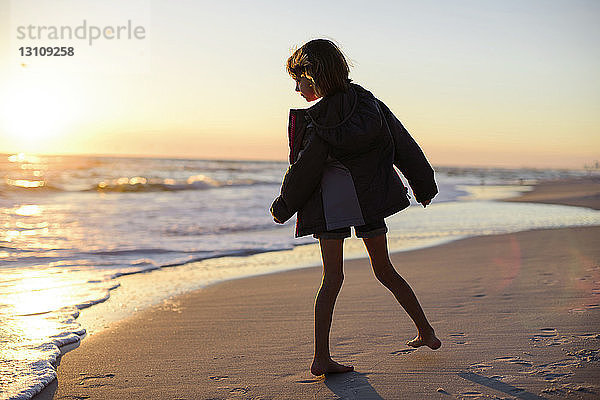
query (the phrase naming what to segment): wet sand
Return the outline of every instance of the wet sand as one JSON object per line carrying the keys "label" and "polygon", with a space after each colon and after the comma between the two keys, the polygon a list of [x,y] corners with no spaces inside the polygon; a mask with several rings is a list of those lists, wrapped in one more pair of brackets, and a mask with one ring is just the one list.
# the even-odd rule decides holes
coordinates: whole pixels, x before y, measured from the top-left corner
{"label": "wet sand", "polygon": [[[142,312],[82,341],[80,348],[63,355],[58,371],[58,380],[37,398],[74,399],[237,399],[387,399],[516,398],[520,399],[599,398],[600,388],[600,227],[532,231],[466,239],[431,248],[394,254],[392,262],[413,287],[443,344],[441,350],[413,349],[403,344],[415,334],[414,326],[390,293],[373,278],[367,259],[346,261],[344,285],[337,303],[331,335],[332,355],[336,360],[354,365],[357,372],[328,377],[313,377],[308,370],[312,356],[313,299],[320,282],[320,268],[310,268],[226,282],[165,301],[162,305]],[[579,201],[589,207],[598,208],[598,198],[587,193]],[[547,193],[556,202],[556,191]],[[555,183],[556,190],[561,191],[561,183]]]}
{"label": "wet sand", "polygon": [[551,181],[538,183],[531,192],[527,192],[516,198],[504,200],[506,201],[527,202],[533,202],[551,204],[559,204],[600,209],[600,176],[576,179]]}

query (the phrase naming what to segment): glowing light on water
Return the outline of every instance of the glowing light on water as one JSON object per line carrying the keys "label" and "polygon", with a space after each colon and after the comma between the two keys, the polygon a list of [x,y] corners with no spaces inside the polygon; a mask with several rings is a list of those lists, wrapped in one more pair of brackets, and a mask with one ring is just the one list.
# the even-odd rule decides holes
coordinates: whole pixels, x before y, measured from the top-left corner
{"label": "glowing light on water", "polygon": [[129,184],[132,185],[141,184],[145,184],[147,183],[147,179],[143,177],[134,177],[129,179]]}
{"label": "glowing light on water", "polygon": [[17,215],[26,216],[37,216],[41,214],[41,207],[38,205],[23,205],[19,207],[13,212]]}
{"label": "glowing light on water", "polygon": [[15,180],[7,178],[6,182],[7,182],[8,185],[17,187],[28,188],[37,188],[41,187],[45,185],[45,181],[41,180],[31,180],[19,179]]}
{"label": "glowing light on water", "polygon": [[202,182],[206,183],[210,185],[218,186],[219,184],[218,182],[204,175],[200,174],[198,175],[190,176],[187,180],[187,184],[192,184],[198,182]]}
{"label": "glowing light on water", "polygon": [[20,233],[20,231],[12,230],[8,231],[6,231],[4,236],[3,239],[3,240],[7,242],[11,242],[15,239],[19,237]]}
{"label": "glowing light on water", "polygon": [[26,165],[39,163],[40,161],[39,157],[21,152],[21,153],[14,154],[9,156],[8,158],[9,162],[22,163],[29,163],[24,165]]}
{"label": "glowing light on water", "polygon": [[474,185],[456,185],[457,189],[467,192],[469,194],[457,197],[460,200],[493,200],[504,199],[514,197],[522,193],[528,192],[532,190],[533,186],[500,185],[482,185],[478,186]]}

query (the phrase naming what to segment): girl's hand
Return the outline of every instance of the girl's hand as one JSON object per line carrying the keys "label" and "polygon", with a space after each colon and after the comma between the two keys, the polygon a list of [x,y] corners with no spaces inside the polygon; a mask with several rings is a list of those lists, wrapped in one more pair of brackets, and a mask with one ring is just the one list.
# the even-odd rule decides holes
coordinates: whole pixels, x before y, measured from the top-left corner
{"label": "girl's hand", "polygon": [[422,204],[424,208],[431,203],[431,200],[426,200],[428,201],[424,201],[420,204]]}

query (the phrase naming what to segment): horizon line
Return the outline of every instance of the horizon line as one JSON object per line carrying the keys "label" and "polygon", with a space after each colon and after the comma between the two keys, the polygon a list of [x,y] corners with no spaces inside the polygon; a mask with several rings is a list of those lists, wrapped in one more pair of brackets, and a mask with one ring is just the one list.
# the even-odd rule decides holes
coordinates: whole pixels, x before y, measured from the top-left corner
{"label": "horizon line", "polygon": [[[191,156],[164,155],[148,154],[122,153],[45,153],[23,152],[8,152],[0,151],[0,156],[8,156],[23,154],[38,157],[84,157],[107,158],[137,158],[160,159],[208,161],[233,162],[286,163],[288,163],[287,158],[277,159],[243,158],[235,159],[230,159],[224,158],[199,156],[195,157]],[[574,167],[553,167],[541,165],[537,166],[519,166],[497,165],[469,164],[439,164],[432,163],[433,167],[442,169],[447,168],[468,168],[481,169],[530,170],[546,169],[557,170],[584,171],[595,171],[600,170],[598,160],[594,160],[593,165],[584,165],[578,168]]]}

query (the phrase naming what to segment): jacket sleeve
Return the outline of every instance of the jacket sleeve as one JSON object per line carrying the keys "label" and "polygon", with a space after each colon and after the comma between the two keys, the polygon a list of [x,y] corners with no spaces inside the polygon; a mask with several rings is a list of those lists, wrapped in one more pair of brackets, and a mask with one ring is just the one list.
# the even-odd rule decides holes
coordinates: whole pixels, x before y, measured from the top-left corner
{"label": "jacket sleeve", "polygon": [[301,209],[308,200],[313,192],[320,185],[323,170],[328,154],[329,149],[327,143],[311,129],[307,133],[307,143],[304,148],[300,153],[297,160],[287,169],[283,181],[280,194],[274,201],[270,209],[271,213],[277,222],[283,223],[293,216],[294,213]]}
{"label": "jacket sleeve", "polygon": [[394,164],[406,178],[414,193],[416,200],[420,203],[430,200],[439,192],[434,177],[434,171],[421,149],[402,124],[391,111],[383,102],[378,101],[380,107],[390,131],[394,142]]}

